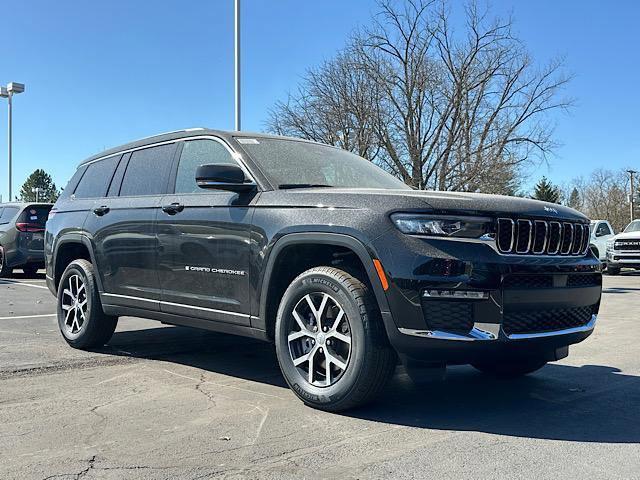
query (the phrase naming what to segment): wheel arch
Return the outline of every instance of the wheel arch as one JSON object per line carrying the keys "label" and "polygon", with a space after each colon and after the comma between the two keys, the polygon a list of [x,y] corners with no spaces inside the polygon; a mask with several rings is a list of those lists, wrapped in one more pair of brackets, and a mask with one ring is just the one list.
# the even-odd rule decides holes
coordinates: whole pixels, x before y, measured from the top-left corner
{"label": "wheel arch", "polygon": [[258,290],[259,294],[259,323],[256,327],[266,330],[268,335],[271,339],[275,323],[274,306],[276,311],[279,302],[272,298],[274,283],[274,273],[277,274],[278,267],[290,247],[319,246],[341,248],[353,253],[362,265],[362,269],[370,286],[371,286],[379,308],[381,312],[389,312],[389,306],[386,296],[379,279],[373,262],[374,258],[364,244],[354,237],[343,234],[316,232],[318,233],[295,233],[287,234],[279,239],[271,248]]}
{"label": "wheel arch", "polygon": [[[57,289],[62,274],[70,262],[76,259],[84,259],[89,261],[96,266],[95,256],[90,239],[84,235],[77,233],[71,233],[63,236],[56,243],[52,257],[53,269],[53,277],[55,288]],[[100,277],[96,274],[96,280],[98,285],[99,291],[103,291]]]}

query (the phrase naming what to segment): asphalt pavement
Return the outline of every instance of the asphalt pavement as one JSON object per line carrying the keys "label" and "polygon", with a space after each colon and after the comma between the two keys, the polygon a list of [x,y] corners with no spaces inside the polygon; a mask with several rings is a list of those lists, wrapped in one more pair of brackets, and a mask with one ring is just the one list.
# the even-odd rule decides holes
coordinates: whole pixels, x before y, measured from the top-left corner
{"label": "asphalt pavement", "polygon": [[595,333],[581,344],[572,347],[569,357],[525,378],[500,382],[469,367],[450,367],[445,380],[416,387],[399,366],[391,383],[375,404],[343,414],[324,413],[304,406],[285,385],[271,345],[253,340],[157,323],[137,318],[121,318],[111,344],[97,352],[83,352],[67,347],[56,326],[55,300],[45,286],[44,277],[0,279],[0,479],[130,479],[271,478],[275,479],[334,478],[535,479],[539,478],[640,479],[640,274],[627,273],[616,277],[605,277],[603,302]]}

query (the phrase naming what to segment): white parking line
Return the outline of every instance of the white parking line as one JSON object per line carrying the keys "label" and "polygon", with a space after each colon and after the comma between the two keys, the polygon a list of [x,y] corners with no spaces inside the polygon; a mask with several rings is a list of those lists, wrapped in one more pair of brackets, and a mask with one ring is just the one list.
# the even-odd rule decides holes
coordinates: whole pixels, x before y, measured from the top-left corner
{"label": "white parking line", "polygon": [[41,314],[39,315],[30,315],[18,316],[0,317],[0,320],[23,319],[30,318],[38,318],[53,317],[58,315],[56,314]]}
{"label": "white parking line", "polygon": [[48,287],[45,286],[32,284],[23,282],[15,281],[7,279],[0,279],[0,285],[7,284],[20,285],[34,288],[47,289],[48,291]]}

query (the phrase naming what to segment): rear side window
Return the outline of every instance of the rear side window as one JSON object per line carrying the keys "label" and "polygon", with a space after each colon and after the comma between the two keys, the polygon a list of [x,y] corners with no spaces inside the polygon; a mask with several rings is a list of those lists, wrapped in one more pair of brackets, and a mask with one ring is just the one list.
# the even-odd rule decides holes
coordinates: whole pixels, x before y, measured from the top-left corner
{"label": "rear side window", "polygon": [[23,223],[45,227],[44,226],[48,218],[49,213],[52,207],[50,206],[32,206],[26,208],[21,214],[18,220],[18,223]]}
{"label": "rear side window", "polygon": [[175,148],[175,144],[167,144],[135,151],[132,153],[123,179],[120,191],[120,196],[157,195],[166,193],[167,184]]}
{"label": "rear side window", "polygon": [[112,177],[119,159],[121,155],[117,155],[89,164],[85,173],[81,179],[74,193],[75,198],[94,198],[105,197]]}
{"label": "rear side window", "polygon": [[175,193],[187,193],[206,192],[197,186],[195,178],[196,171],[199,166],[207,164],[218,164],[223,163],[238,165],[232,157],[228,150],[216,140],[204,140],[194,140],[185,142],[181,155],[176,177]]}
{"label": "rear side window", "polygon": [[2,212],[0,216],[0,223],[4,223],[4,224],[8,223],[15,217],[19,210],[19,208],[17,207],[5,207]]}

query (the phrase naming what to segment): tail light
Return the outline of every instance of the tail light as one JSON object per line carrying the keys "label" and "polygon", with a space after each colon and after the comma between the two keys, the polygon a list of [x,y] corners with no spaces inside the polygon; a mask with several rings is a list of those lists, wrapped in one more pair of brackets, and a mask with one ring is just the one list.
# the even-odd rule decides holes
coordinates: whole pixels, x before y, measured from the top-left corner
{"label": "tail light", "polygon": [[24,223],[16,223],[16,229],[21,232],[35,233],[40,232],[44,232],[44,227],[38,224]]}

